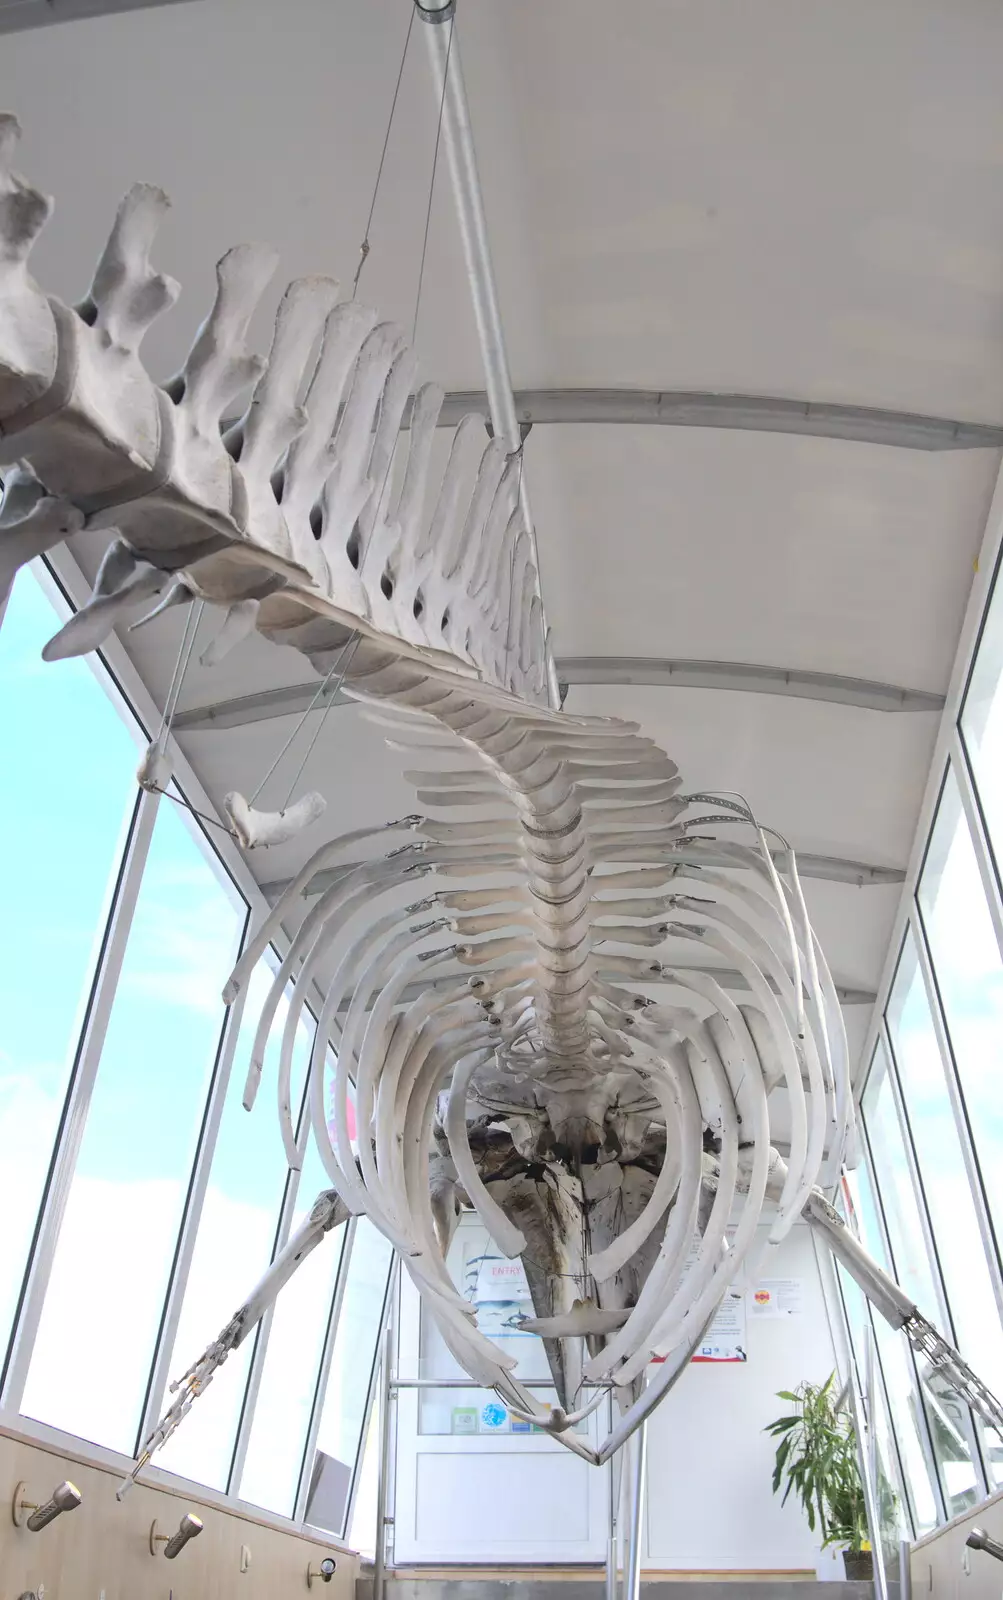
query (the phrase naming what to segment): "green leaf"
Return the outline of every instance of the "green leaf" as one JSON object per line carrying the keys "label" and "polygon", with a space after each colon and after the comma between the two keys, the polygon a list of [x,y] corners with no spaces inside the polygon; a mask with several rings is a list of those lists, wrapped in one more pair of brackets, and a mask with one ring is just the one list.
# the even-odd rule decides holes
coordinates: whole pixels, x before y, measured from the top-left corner
{"label": "green leaf", "polygon": [[783,1470],[789,1456],[792,1442],[788,1436],[781,1443],[776,1452],[775,1465],[773,1476],[773,1494],[777,1493],[781,1481]]}
{"label": "green leaf", "polygon": [[834,1404],[835,1371],[821,1384],[802,1382],[793,1390],[778,1391],[778,1397],[795,1407],[794,1413],[778,1417],[763,1430],[777,1442],[772,1477],[774,1494],[782,1492],[783,1505],[794,1493],[812,1533],[819,1529],[824,1545],[835,1544],[856,1548],[867,1535],[866,1509],[858,1467],[856,1438],[851,1415]]}

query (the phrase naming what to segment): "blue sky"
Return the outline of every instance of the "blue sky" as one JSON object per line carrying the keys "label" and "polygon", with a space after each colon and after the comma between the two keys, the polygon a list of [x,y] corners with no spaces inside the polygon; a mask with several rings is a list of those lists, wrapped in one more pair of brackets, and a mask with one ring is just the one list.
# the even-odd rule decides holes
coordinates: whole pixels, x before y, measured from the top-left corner
{"label": "blue sky", "polygon": [[[224,1018],[220,992],[238,948],[246,907],[177,806],[161,801],[25,1392],[25,1412],[128,1453],[132,1449],[188,1181]],[[63,617],[30,570],[19,576],[0,631],[0,726],[9,780],[0,786],[0,814],[8,841],[4,961],[0,962],[0,1196],[8,1222],[0,1237],[0,1331],[10,1324],[126,832],[137,794],[135,770],[146,739],[92,660],[43,665],[40,651]],[[269,1262],[287,1174],[274,1103],[274,1072],[249,1116],[240,1103],[251,1037],[273,970],[264,958],[251,979],[171,1368],[180,1373],[227,1321]],[[249,1485],[261,1503],[286,1511],[340,1253],[340,1236],[327,1239],[284,1295],[274,1328],[262,1392],[261,1425],[248,1456]],[[164,1456],[164,1463],[222,1487],[238,1416],[250,1344],[224,1368]],[[351,1299],[357,1337],[345,1323],[344,1352],[369,1342],[362,1364],[367,1373],[387,1262],[377,1250],[368,1293],[363,1251]],[[303,1173],[296,1222],[327,1183],[313,1151]],[[297,1054],[301,1085],[310,1036],[302,1026]]]}

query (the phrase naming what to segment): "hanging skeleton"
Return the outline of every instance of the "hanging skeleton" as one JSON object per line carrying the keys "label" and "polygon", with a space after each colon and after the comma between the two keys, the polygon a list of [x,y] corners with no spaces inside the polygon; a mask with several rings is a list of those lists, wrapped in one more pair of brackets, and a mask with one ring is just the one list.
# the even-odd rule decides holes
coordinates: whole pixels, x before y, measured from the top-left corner
{"label": "hanging skeleton", "polygon": [[[313,1130],[332,1188],[221,1335],[175,1387],[179,1396],[140,1458],[147,1461],[322,1234],[351,1214],[368,1216],[395,1247],[452,1354],[472,1377],[588,1459],[606,1461],[672,1386],[767,1222],[771,1246],[803,1217],[875,1303],[994,1426],[1003,1423],[1001,1407],[848,1232],[821,1192],[836,1183],[854,1122],[849,1067],[837,993],[807,916],[793,853],[736,802],[685,793],[675,764],[631,723],[555,712],[543,703],[549,662],[531,546],[518,512],[518,463],[475,415],[459,422],[437,491],[429,463],[443,392],[428,383],[413,393],[416,363],[404,334],[318,277],[292,283],[281,302],[267,362],[246,351],[245,330],[276,262],[266,250],[238,246],[218,263],[216,300],[177,379],[158,388],[138,360],[140,338],[178,293],[147,259],[167,198],[139,185],[124,198],[86,301],[72,311],[39,290],[25,264],[51,204],[10,170],[18,123],[0,124],[0,460],[7,465],[0,528],[0,594],[19,566],[85,526],[112,534],[91,598],[45,648],[49,661],[93,649],[142,606],[200,602],[223,609],[212,660],[251,631],[300,650],[324,679],[334,674],[412,757],[420,814],[320,846],[242,953],[224,994],[232,1002],[300,896],[312,902],[274,980],[254,1040],[244,1102],[253,1104],[281,995],[295,981],[281,1036],[276,1096],[289,1164],[300,1166],[291,1101],[292,1050],[309,988],[324,979],[308,1077]],[[524,1257],[536,1314],[525,1326],[545,1338],[560,1404],[542,1412],[448,1277],[444,1254],[461,1207],[472,1207],[502,1254]],[[274,814],[231,794],[225,807],[245,848],[287,838],[321,814],[323,797],[308,794]],[[612,1388],[620,1418],[596,1454],[571,1428]],[[141,768],[141,782],[162,787],[167,760],[160,740]],[[338,1051],[330,1128],[325,1073],[330,1041]],[[241,421],[224,433],[221,419],[251,389]],[[349,1094],[360,1132],[356,1152],[349,1134]]]}

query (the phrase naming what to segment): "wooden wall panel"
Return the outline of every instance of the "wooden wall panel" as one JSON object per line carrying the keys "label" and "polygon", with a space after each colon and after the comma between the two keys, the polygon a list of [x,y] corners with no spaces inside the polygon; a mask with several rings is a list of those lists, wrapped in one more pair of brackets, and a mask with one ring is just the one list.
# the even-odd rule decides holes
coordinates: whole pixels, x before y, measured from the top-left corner
{"label": "wooden wall panel", "polygon": [[[25,1592],[53,1600],[299,1600],[309,1594],[313,1600],[353,1600],[358,1558],[333,1542],[303,1538],[173,1489],[136,1485],[121,1504],[114,1499],[120,1473],[0,1432],[0,1600],[17,1600]],[[69,1478],[81,1491],[84,1503],[36,1534],[15,1527],[9,1508],[16,1482],[26,1480],[29,1500],[44,1502],[62,1479]],[[149,1553],[149,1533],[155,1518],[163,1531],[173,1534],[186,1510],[192,1510],[204,1521],[204,1530],[172,1561]],[[307,1567],[333,1555],[338,1565],[333,1580],[306,1588]],[[240,1572],[242,1545],[251,1552],[248,1571]]]}

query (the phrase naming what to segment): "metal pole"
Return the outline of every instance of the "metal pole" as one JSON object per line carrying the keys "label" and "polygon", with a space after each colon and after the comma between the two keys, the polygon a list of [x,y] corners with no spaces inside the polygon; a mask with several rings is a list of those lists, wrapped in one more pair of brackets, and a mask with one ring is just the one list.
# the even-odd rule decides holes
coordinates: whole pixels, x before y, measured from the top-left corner
{"label": "metal pole", "polygon": [[379,1475],[377,1489],[376,1532],[372,1600],[383,1600],[385,1585],[386,1539],[388,1525],[387,1506],[392,1433],[391,1420],[391,1405],[396,1397],[396,1386],[393,1380],[394,1303],[398,1282],[398,1272],[395,1265],[389,1290],[387,1317],[383,1337],[381,1361],[381,1398]]}
{"label": "metal pole", "polygon": [[889,1600],[887,1576],[885,1569],[876,1486],[871,1473],[870,1432],[870,1419],[874,1386],[874,1361],[873,1336],[869,1327],[865,1331],[865,1369],[867,1389],[866,1405],[859,1386],[856,1366],[851,1360],[848,1366],[851,1406],[857,1441],[858,1464],[861,1472],[873,1558],[874,1589],[877,1600]]}
{"label": "metal pole", "polygon": [[911,1545],[907,1539],[901,1539],[899,1545],[899,1600],[911,1600],[912,1593],[911,1574]]}
{"label": "metal pole", "polygon": [[[615,1455],[609,1464],[608,1494],[607,1501],[608,1529],[605,1584],[605,1600],[617,1600],[618,1538],[618,1524],[619,1458]],[[613,1407],[611,1398],[608,1407],[608,1427],[612,1429],[613,1417]]]}
{"label": "metal pole", "polygon": [[[522,439],[517,419],[478,172],[455,18],[455,0],[426,0],[416,8],[423,21],[437,91],[443,105],[442,125],[484,367],[487,397],[495,436],[505,439],[510,453],[519,450]],[[524,474],[520,477],[520,505],[535,564],[542,608],[541,578],[536,534]],[[546,618],[543,612],[541,621],[550,705],[556,710],[561,704],[555,663],[548,644]]]}
{"label": "metal pole", "polygon": [[[469,1389],[484,1390],[484,1384],[471,1379],[425,1378],[395,1378],[391,1381],[393,1390],[438,1390]],[[521,1386],[528,1389],[554,1389],[553,1377],[544,1379],[519,1379]],[[603,1384],[582,1384],[582,1391],[587,1392],[589,1388],[603,1387]]]}
{"label": "metal pole", "polygon": [[615,1519],[613,1501],[612,1476],[611,1477],[608,1510],[608,1530],[605,1575],[605,1594],[606,1600],[616,1600],[617,1556]]}
{"label": "metal pole", "polygon": [[630,1496],[630,1529],[631,1537],[629,1569],[625,1563],[624,1588],[625,1600],[639,1600],[641,1575],[644,1482],[646,1465],[647,1421],[641,1423],[634,1437],[634,1447],[632,1455],[632,1476],[629,1490]]}
{"label": "metal pole", "polygon": [[618,1500],[618,1564],[620,1573],[618,1593],[626,1599],[632,1557],[633,1539],[632,1505],[630,1496],[631,1466],[637,1435],[631,1435],[621,1448],[620,1485]]}

